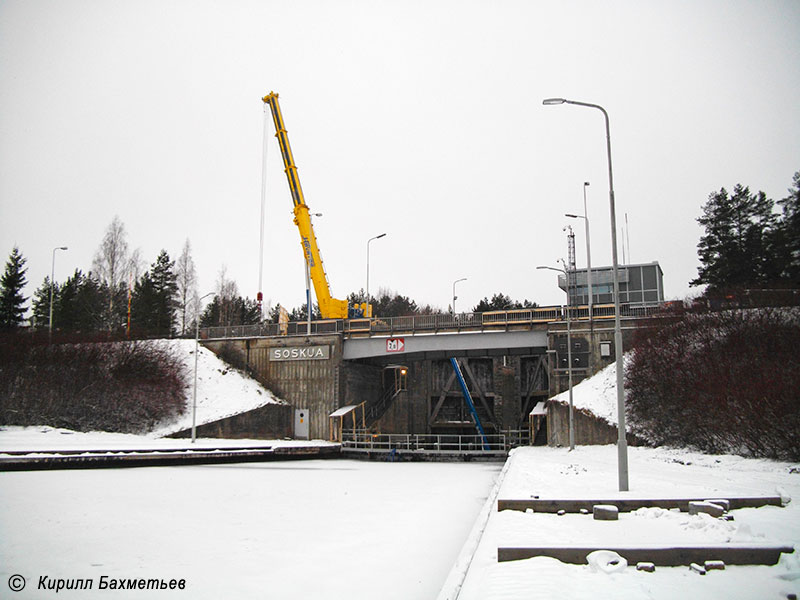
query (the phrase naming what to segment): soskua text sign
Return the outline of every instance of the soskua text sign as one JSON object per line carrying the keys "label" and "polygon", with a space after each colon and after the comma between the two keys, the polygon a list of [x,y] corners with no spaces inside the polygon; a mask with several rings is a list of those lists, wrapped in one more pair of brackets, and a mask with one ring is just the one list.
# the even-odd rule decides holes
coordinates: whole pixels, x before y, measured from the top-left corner
{"label": "soskua text sign", "polygon": [[292,347],[276,347],[270,348],[269,355],[272,361],[314,360],[324,360],[330,358],[330,346],[325,345],[323,346]]}

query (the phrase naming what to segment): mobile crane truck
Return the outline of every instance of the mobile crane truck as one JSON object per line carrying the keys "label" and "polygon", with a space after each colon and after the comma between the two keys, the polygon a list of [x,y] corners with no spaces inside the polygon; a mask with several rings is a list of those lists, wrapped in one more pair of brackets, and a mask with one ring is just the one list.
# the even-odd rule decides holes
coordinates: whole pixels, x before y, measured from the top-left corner
{"label": "mobile crane truck", "polygon": [[308,208],[305,201],[296,166],[293,157],[278,100],[278,93],[271,92],[262,99],[270,108],[283,160],[284,167],[293,201],[294,222],[299,230],[303,252],[314,288],[322,319],[359,318],[370,314],[366,303],[349,306],[346,300],[337,299],[332,296],[327,276],[322,261]]}

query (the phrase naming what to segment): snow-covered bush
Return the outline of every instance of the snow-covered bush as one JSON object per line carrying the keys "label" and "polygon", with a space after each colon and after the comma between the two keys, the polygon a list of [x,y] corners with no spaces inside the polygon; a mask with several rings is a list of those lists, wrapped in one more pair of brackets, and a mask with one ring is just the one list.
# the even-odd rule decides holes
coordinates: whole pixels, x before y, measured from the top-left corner
{"label": "snow-covered bush", "polygon": [[156,341],[109,342],[103,343],[49,344],[44,340],[28,336],[15,336],[0,340],[0,425],[47,425],[83,431],[141,432],[156,423],[179,413],[185,409],[186,374],[183,362],[166,344]]}
{"label": "snow-covered bush", "polygon": [[635,433],[657,445],[690,445],[708,452],[730,452],[748,455],[796,460],[800,459],[800,308],[776,309],[763,308],[714,312],[679,312],[656,321],[654,326],[640,331],[634,344],[632,361],[626,373],[627,402],[631,426]]}

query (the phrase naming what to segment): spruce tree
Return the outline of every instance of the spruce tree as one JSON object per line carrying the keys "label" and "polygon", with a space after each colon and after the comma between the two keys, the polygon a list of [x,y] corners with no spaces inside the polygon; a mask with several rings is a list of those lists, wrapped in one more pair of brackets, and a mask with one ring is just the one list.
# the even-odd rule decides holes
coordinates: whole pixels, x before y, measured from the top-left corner
{"label": "spruce tree", "polygon": [[12,331],[19,328],[23,322],[23,316],[26,310],[25,303],[28,298],[22,293],[27,281],[25,277],[27,270],[24,266],[27,260],[20,253],[19,248],[15,246],[6,264],[5,272],[0,279],[0,330],[7,331]]}
{"label": "spruce tree", "polygon": [[56,289],[54,315],[54,329],[74,333],[87,333],[99,331],[104,328],[104,318],[109,289],[91,275],[87,276],[77,268],[72,276]]}
{"label": "spruce tree", "polygon": [[157,259],[151,266],[150,270],[137,281],[132,302],[132,320],[136,332],[141,334],[168,337],[174,334],[177,286],[174,265],[166,251],[162,250]]}
{"label": "spruce tree", "polygon": [[[32,300],[32,310],[31,323],[34,328],[40,330],[47,329],[49,325],[50,303],[51,286],[49,276],[46,276],[39,288],[36,289]],[[56,285],[53,290],[53,302],[54,308],[57,304],[58,292],[58,286]]]}

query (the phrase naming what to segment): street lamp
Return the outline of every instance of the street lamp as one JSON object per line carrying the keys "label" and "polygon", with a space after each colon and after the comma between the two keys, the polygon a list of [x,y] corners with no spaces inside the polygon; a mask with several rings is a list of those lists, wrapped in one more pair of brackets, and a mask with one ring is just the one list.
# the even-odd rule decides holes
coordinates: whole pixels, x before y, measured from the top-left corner
{"label": "street lamp", "polygon": [[591,184],[588,182],[584,182],[583,187],[584,209],[584,215],[568,214],[564,216],[571,218],[583,218],[585,222],[587,261],[587,274],[588,296],[588,306],[590,329],[593,329],[593,299],[592,276],[591,264],[590,241],[590,231],[587,207],[586,194],[586,188]]}
{"label": "street lamp", "polygon": [[542,100],[544,105],[550,105],[569,104],[597,109],[601,111],[605,121],[607,156],[609,180],[610,217],[613,271],[613,286],[615,310],[615,344],[617,399],[618,421],[618,471],[619,491],[628,491],[629,487],[628,476],[628,467],[625,416],[624,381],[624,364],[620,314],[619,287],[619,275],[615,210],[615,201],[613,179],[609,117],[605,109],[599,105],[569,100],[562,98],[551,98]]}
{"label": "street lamp", "polygon": [[379,239],[387,235],[383,233],[371,238],[367,242],[367,253],[366,270],[367,274],[366,281],[366,317],[371,317],[372,313],[370,301],[369,288],[369,245],[371,241]]}
{"label": "street lamp", "polygon": [[455,287],[458,282],[465,281],[468,279],[466,278],[462,278],[455,280],[453,283],[453,298],[452,307],[454,318],[456,314],[455,302],[457,298],[455,291]]}
{"label": "street lamp", "polygon": [[569,407],[569,439],[570,451],[574,450],[575,446],[574,431],[574,415],[573,392],[572,364],[571,347],[571,327],[569,283],[569,274],[566,268],[562,269],[546,266],[537,266],[537,270],[551,270],[563,273],[565,277],[567,298],[566,315],[567,326],[568,366]]}
{"label": "street lamp", "polygon": [[216,295],[213,291],[197,299],[196,313],[196,326],[195,349],[194,380],[193,391],[192,414],[191,443],[194,443],[196,439],[196,416],[197,394],[197,382],[198,360],[199,338],[200,302],[206,297]]}
{"label": "street lamp", "polygon": [[52,254],[52,262],[50,286],[50,295],[49,318],[49,342],[52,343],[53,319],[53,310],[54,288],[54,274],[55,254],[57,250],[68,250],[68,247],[64,246],[65,247],[57,247],[53,249]]}

